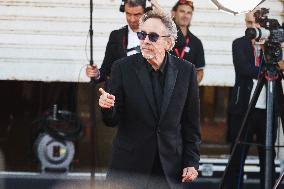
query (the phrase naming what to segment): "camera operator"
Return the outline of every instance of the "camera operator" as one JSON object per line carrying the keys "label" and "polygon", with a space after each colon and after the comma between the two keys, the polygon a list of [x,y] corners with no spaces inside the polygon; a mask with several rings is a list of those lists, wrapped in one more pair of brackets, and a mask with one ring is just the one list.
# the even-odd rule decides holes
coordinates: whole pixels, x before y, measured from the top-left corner
{"label": "camera operator", "polygon": [[[240,130],[244,116],[248,108],[248,105],[257,84],[257,79],[261,71],[264,59],[260,45],[256,45],[255,40],[251,40],[244,36],[233,41],[232,47],[233,53],[233,62],[235,70],[235,84],[233,88],[229,104],[228,111],[229,140],[234,144]],[[253,140],[254,135],[256,135],[256,143],[265,145],[266,121],[266,91],[264,86],[260,94],[256,104],[249,117],[245,129],[246,137],[244,140],[249,143]],[[242,188],[243,182],[243,176],[244,172],[243,168],[247,154],[249,149],[249,145],[242,145],[242,147],[236,149],[236,158],[232,160],[232,173],[230,173],[230,179],[225,180],[225,188],[234,189],[238,189]],[[264,146],[258,146],[258,153],[260,164],[260,181],[261,189],[264,189],[265,173],[265,150]],[[258,28],[261,26],[255,20],[254,11],[246,14],[245,20],[247,28]],[[275,179],[275,165],[273,160],[272,168],[273,170],[273,179]],[[276,130],[273,133],[273,140],[275,144]],[[273,159],[275,158],[275,151],[273,151]]]}

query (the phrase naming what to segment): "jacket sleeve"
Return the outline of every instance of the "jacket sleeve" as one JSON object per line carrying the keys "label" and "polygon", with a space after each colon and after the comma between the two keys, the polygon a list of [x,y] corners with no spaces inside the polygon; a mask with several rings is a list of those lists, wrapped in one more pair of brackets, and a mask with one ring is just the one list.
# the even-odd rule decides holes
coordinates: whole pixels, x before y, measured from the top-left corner
{"label": "jacket sleeve", "polygon": [[105,54],[102,65],[100,69],[100,79],[97,81],[100,82],[106,81],[108,75],[109,77],[110,73],[110,72],[112,64],[115,60],[114,54],[113,51],[113,46],[117,43],[116,36],[117,38],[115,31],[112,31],[109,37],[108,43],[107,44]]}
{"label": "jacket sleeve", "polygon": [[117,126],[121,119],[121,115],[123,115],[124,95],[122,87],[122,75],[119,61],[115,61],[117,62],[114,62],[111,71],[111,77],[110,90],[109,92],[115,96],[115,104],[113,108],[109,109],[102,109],[103,120],[107,126],[112,127],[113,127]]}
{"label": "jacket sleeve", "polygon": [[200,123],[199,90],[196,76],[196,72],[194,66],[192,66],[191,71],[187,97],[186,101],[181,120],[182,133],[183,141],[183,168],[188,167],[195,167],[198,171],[200,157],[199,148],[201,142],[200,127]]}
{"label": "jacket sleeve", "polygon": [[258,67],[255,66],[254,63],[250,63],[250,62],[247,56],[248,52],[247,54],[248,49],[244,47],[244,43],[240,43],[242,42],[238,40],[235,40],[232,45],[233,59],[234,66],[235,68],[236,74],[240,74],[239,75],[251,78],[253,78],[257,79],[258,75]]}

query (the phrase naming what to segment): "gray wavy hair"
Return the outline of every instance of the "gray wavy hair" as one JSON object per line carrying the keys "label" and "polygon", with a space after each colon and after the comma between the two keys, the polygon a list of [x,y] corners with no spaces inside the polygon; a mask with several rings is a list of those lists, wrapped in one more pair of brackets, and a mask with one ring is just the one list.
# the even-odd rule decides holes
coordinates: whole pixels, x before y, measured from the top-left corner
{"label": "gray wavy hair", "polygon": [[168,33],[172,38],[172,45],[170,49],[172,49],[173,48],[175,44],[175,40],[177,39],[177,29],[176,25],[172,19],[170,15],[159,9],[156,9],[149,11],[143,15],[140,19],[140,21],[139,26],[143,25],[148,19],[152,18],[156,18],[161,20],[165,27]]}

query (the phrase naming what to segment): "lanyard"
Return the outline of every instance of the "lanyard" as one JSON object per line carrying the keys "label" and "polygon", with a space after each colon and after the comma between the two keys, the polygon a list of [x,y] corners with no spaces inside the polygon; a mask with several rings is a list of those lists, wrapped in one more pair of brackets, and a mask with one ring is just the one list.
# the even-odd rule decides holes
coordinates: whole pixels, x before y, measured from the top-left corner
{"label": "lanyard", "polygon": [[189,36],[187,36],[186,41],[185,47],[184,45],[182,52],[181,50],[181,54],[176,47],[175,49],[174,49],[176,54],[179,58],[183,59],[183,58],[185,54],[186,49],[189,44],[190,40]]}
{"label": "lanyard", "polygon": [[261,72],[263,67],[263,57],[261,57],[261,52],[263,51],[261,51],[255,47],[253,45],[254,52],[255,62],[255,66],[258,67],[258,76]]}
{"label": "lanyard", "polygon": [[259,53],[260,50],[254,47],[253,46],[254,50],[255,64],[256,67],[259,67],[260,65],[260,60],[261,62],[260,57],[260,51]]}

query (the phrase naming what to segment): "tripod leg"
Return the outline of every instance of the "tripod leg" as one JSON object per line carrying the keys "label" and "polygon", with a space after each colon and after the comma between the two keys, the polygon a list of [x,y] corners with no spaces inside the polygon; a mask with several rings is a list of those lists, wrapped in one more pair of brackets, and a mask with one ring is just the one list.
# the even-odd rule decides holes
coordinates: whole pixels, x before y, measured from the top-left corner
{"label": "tripod leg", "polygon": [[276,81],[274,80],[268,80],[267,91],[267,111],[266,130],[265,150],[266,151],[265,156],[265,189],[271,189],[273,184],[273,165],[274,159],[273,154],[274,150],[273,135],[273,128],[275,121],[276,123],[275,116],[275,91]]}
{"label": "tripod leg", "polygon": [[[262,89],[266,80],[263,74],[261,76],[258,81],[257,85],[252,98],[249,105],[243,120],[242,123],[241,128],[237,137],[227,166],[224,172],[221,182],[219,186],[219,189],[229,189],[233,188],[231,180],[236,178],[229,178],[231,177],[231,173],[234,172],[235,167],[240,166],[238,167],[243,166],[239,160],[241,160],[241,157],[239,156],[239,152],[245,152],[246,150],[244,146],[240,142],[246,141],[248,128],[249,127],[251,126],[247,124],[249,115],[253,108],[254,108],[259,96]],[[235,162],[240,162],[239,165],[236,165]]]}
{"label": "tripod leg", "polygon": [[[280,116],[281,121],[282,125],[282,130],[284,134],[284,96],[282,84],[280,79],[277,83],[277,99],[278,103],[277,101],[278,106],[277,109],[278,107],[277,112],[279,113],[278,116]],[[283,76],[282,74],[282,78],[283,80]]]}
{"label": "tripod leg", "polygon": [[[280,116],[281,120],[282,130],[284,134],[284,124],[283,126],[284,122],[284,96],[283,89],[281,81],[283,79],[283,75],[282,73],[280,74],[281,78],[277,83],[277,102],[278,106],[276,112],[278,112],[278,115],[276,116]],[[282,180],[283,182],[284,176],[284,171],[283,171],[279,178],[277,180],[273,188],[274,189],[278,189],[280,187]]]}
{"label": "tripod leg", "polygon": [[277,180],[273,188],[274,189],[278,189],[280,187],[281,183],[284,178],[284,171],[279,178]]}

